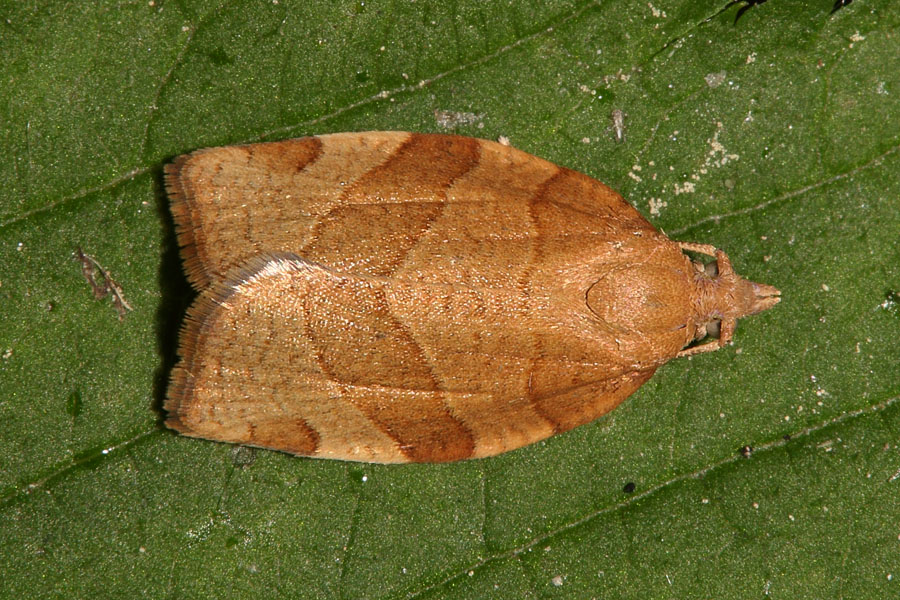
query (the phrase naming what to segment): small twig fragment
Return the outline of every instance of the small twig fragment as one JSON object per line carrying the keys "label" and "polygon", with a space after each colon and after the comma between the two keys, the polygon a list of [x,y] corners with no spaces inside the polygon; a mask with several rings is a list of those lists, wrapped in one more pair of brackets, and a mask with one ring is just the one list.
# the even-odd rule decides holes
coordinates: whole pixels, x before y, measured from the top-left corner
{"label": "small twig fragment", "polygon": [[900,479],[900,469],[898,469],[888,480],[888,482],[892,482],[898,479]]}
{"label": "small twig fragment", "polygon": [[76,258],[81,263],[82,274],[91,287],[95,299],[100,300],[108,296],[112,296],[112,301],[121,322],[127,313],[133,309],[124,297],[123,291],[119,284],[112,278],[108,271],[91,256],[84,253],[79,246],[76,250]]}
{"label": "small twig fragment", "polygon": [[845,6],[849,5],[853,0],[835,0],[832,9],[831,13],[832,15],[839,10]]}
{"label": "small twig fragment", "polygon": [[623,143],[625,140],[625,119],[627,115],[621,109],[614,109],[611,114],[612,125],[611,128],[614,134],[617,143]]}

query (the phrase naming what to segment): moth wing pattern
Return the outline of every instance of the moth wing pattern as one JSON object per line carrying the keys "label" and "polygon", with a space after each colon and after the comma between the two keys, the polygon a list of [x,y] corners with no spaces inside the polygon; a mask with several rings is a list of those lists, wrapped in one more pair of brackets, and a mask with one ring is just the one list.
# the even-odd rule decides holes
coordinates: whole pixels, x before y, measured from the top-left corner
{"label": "moth wing pattern", "polygon": [[[386,275],[400,270],[441,272],[457,279],[491,267],[493,262],[516,255],[519,267],[526,268],[540,245],[587,232],[593,236],[616,235],[622,228],[643,232],[648,239],[659,237],[655,229],[614,191],[594,179],[502,144],[460,136],[386,131],[332,134],[274,142],[203,149],[178,157],[165,167],[165,181],[189,280],[198,291],[259,252],[289,252],[344,271]],[[458,268],[434,268],[435,261],[462,254],[465,265]],[[507,271],[509,264],[496,266]]]}
{"label": "moth wing pattern", "polygon": [[[165,407],[169,414],[168,425],[184,434],[280,450],[300,455],[389,463],[406,462],[441,462],[494,455],[523,446],[591,421],[614,408],[652,375],[653,369],[589,381],[590,370],[560,368],[567,371],[556,389],[533,390],[533,374],[539,367],[527,356],[494,357],[491,367],[507,372],[506,385],[485,384],[484,377],[475,376],[469,381],[452,381],[460,360],[421,339],[418,343],[391,308],[391,299],[401,299],[403,283],[384,278],[349,276],[289,254],[256,256],[204,291],[189,311],[182,334],[181,361],[175,368]],[[476,357],[470,364],[480,365],[487,357]],[[330,335],[340,335],[344,344],[336,344]],[[519,372],[519,387],[510,383]]]}

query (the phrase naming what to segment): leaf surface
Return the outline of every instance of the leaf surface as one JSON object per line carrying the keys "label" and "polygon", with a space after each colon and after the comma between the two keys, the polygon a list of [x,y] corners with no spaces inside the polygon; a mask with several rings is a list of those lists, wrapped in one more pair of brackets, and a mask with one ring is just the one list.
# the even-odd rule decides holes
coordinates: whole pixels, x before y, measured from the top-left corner
{"label": "leaf surface", "polygon": [[[0,597],[575,598],[885,598],[897,595],[900,576],[900,401],[900,151],[900,9],[895,2],[859,0],[830,15],[831,2],[768,1],[740,13],[743,3],[686,1],[648,2],[166,2],[17,3],[4,6],[0,44],[0,145],[0,524]],[[162,165],[178,154],[206,146],[371,128],[450,132],[492,139],[505,136],[518,148],[597,177],[619,191],[674,239],[714,244],[727,250],[740,274],[783,290],[779,307],[741,322],[732,348],[667,364],[623,406],[594,424],[494,459],[446,465],[381,466],[309,460],[177,436],[161,427],[159,408],[184,309],[192,296],[181,271],[161,178]],[[111,298],[95,299],[76,258],[76,247],[96,259],[132,308],[121,321]],[[617,143],[610,114],[625,111],[625,140]]]}

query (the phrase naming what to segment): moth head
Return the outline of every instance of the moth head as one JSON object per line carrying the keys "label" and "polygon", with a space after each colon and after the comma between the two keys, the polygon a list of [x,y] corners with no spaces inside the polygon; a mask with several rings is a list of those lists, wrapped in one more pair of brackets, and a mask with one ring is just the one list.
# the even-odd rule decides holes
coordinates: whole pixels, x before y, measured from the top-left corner
{"label": "moth head", "polygon": [[720,347],[729,342],[733,333],[737,319],[764,311],[772,307],[780,301],[780,291],[772,286],[755,282],[742,278],[735,272],[727,255],[721,250],[715,250],[716,261],[707,264],[695,263],[698,301],[697,307],[695,339],[700,339],[708,335],[719,338]]}

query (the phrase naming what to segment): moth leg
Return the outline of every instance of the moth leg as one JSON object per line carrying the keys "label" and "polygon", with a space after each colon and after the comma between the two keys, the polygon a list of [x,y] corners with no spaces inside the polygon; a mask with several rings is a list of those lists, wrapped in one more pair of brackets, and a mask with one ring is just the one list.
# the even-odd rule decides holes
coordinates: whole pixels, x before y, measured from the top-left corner
{"label": "moth leg", "polygon": [[722,319],[720,327],[719,338],[697,346],[681,350],[676,356],[678,358],[714,351],[719,349],[731,343],[736,324],[736,319]]}
{"label": "moth leg", "polygon": [[721,277],[734,275],[734,270],[729,258],[724,251],[716,249],[715,256],[717,260],[718,270],[718,275]]}
{"label": "moth leg", "polygon": [[676,242],[682,250],[686,250],[703,254],[713,257],[719,258],[717,253],[722,251],[717,250],[715,246],[707,244],[703,244],[684,242]]}
{"label": "moth leg", "polygon": [[734,270],[731,262],[728,256],[723,250],[719,249],[712,245],[683,242],[678,242],[679,247],[683,250],[691,251],[707,255],[716,258],[717,276],[729,276],[734,274]]}
{"label": "moth leg", "polygon": [[718,341],[721,348],[730,343],[732,343],[732,339],[736,326],[736,319],[730,318],[732,319],[723,319],[721,322],[720,333]]}
{"label": "moth leg", "polygon": [[681,350],[676,356],[676,358],[681,358],[714,351],[719,349],[723,346],[721,338],[718,340],[713,340],[706,343]]}

